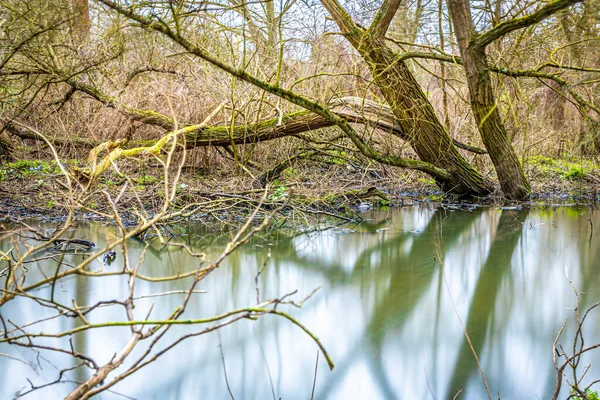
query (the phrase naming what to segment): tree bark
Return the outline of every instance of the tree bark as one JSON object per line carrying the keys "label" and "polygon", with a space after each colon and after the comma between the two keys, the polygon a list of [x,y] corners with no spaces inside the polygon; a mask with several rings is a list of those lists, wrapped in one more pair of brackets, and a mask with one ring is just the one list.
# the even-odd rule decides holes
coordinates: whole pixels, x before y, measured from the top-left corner
{"label": "tree bark", "polygon": [[79,42],[87,40],[90,30],[91,25],[89,9],[89,0],[71,0],[71,5],[73,17],[72,24],[73,36],[75,41]]}
{"label": "tree bark", "polygon": [[335,0],[321,0],[321,1],[344,34],[345,38],[354,46],[366,62],[376,83],[379,87],[409,142],[421,160],[446,170],[450,173],[450,179],[435,179],[442,190],[463,195],[485,196],[492,191],[492,187],[476,169],[470,165],[453,144],[448,132],[438,118],[431,104],[405,63],[385,44],[384,37],[386,30],[379,27],[380,14],[390,15],[389,7],[398,6],[398,2],[385,1],[373,22],[372,26],[367,30],[356,25],[343,7]]}
{"label": "tree bark", "polygon": [[[227,125],[202,128],[186,134],[186,149],[192,149],[197,147],[220,146],[229,146],[232,142],[237,145],[263,142],[289,136],[295,136],[313,130],[335,126],[335,123],[328,119],[308,111],[300,111],[252,124],[235,126],[233,130]],[[351,122],[370,126],[398,137],[403,140],[408,140],[390,108],[370,100],[356,97],[345,97],[331,103],[330,108],[333,113]],[[47,137],[49,141],[56,145],[71,146],[78,148],[89,149],[99,146],[101,142],[83,138],[71,137],[67,139]],[[6,127],[7,131],[13,135],[25,140],[44,140],[39,135],[9,123]],[[154,145],[158,140],[130,140],[122,147],[129,148]],[[453,140],[454,145],[467,151],[479,154],[486,154],[485,150]],[[155,124],[166,129],[173,129],[174,125],[170,125],[164,120],[157,117]]]}
{"label": "tree bark", "polygon": [[0,163],[4,161],[10,161],[14,158],[13,155],[14,149],[12,145],[8,139],[4,137],[4,136],[1,132],[0,135]]}
{"label": "tree bark", "polygon": [[458,151],[444,126],[438,118],[431,104],[423,92],[420,86],[404,62],[398,62],[394,53],[380,39],[373,43],[363,43],[357,48],[368,64],[376,83],[382,92],[409,142],[421,160],[431,163],[450,172],[452,179],[445,181],[437,180],[442,190],[455,193],[485,196],[491,191],[491,186],[476,169],[472,167]]}
{"label": "tree bark", "polygon": [[102,383],[107,376],[114,370],[121,366],[127,357],[133,350],[139,341],[142,339],[143,335],[139,332],[135,332],[130,339],[125,347],[119,353],[115,355],[111,361],[99,369],[94,375],[84,382],[82,383],[65,398],[65,400],[81,400],[90,398],[89,392],[98,385]]}
{"label": "tree bark", "polygon": [[503,193],[508,199],[517,200],[523,200],[529,197],[531,188],[508,137],[500,115],[493,91],[491,76],[487,66],[485,46],[476,46],[472,44],[474,33],[469,2],[468,0],[448,0],[448,6],[455,30],[458,43],[465,70],[470,95],[471,107],[483,142],[495,167]]}
{"label": "tree bark", "polygon": [[549,81],[544,100],[544,108],[546,117],[552,121],[553,128],[558,131],[565,126],[565,115],[566,97],[563,93],[561,85],[554,81]]}

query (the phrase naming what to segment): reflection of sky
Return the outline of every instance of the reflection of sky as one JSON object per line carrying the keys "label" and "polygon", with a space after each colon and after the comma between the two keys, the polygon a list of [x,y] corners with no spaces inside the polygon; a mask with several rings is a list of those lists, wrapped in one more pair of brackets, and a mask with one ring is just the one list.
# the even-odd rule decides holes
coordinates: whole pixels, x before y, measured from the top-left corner
{"label": "reflection of sky", "polygon": [[[270,246],[273,257],[259,280],[263,301],[298,289],[297,301],[321,284],[323,288],[300,309],[284,308],[321,338],[337,366],[332,372],[320,356],[315,398],[332,399],[434,398],[453,398],[457,385],[464,390],[459,398],[479,399],[487,396],[457,315],[470,332],[493,396],[500,390],[503,399],[550,398],[556,375],[552,362],[552,341],[575,300],[565,274],[565,266],[577,287],[586,293],[583,306],[593,304],[600,296],[598,236],[589,237],[589,223],[568,207],[554,212],[539,210],[523,214],[495,211],[476,213],[444,213],[418,208],[367,213],[365,223],[351,228],[356,232],[338,230],[265,240],[259,238],[243,248],[198,286],[209,293],[194,295],[184,318],[200,318],[256,303],[254,277]],[[275,397],[285,399],[310,398],[317,347],[298,327],[269,314],[257,322],[241,321],[220,331],[230,387],[237,399],[267,399]],[[117,392],[141,399],[227,398],[217,332],[186,341],[160,359],[113,388]],[[63,369],[74,364],[69,358],[46,353],[36,374],[24,364],[0,356],[0,377],[0,398],[12,398],[17,390],[28,386],[25,376],[39,384],[56,379],[58,372],[51,364]],[[126,280],[115,278],[67,280],[56,288],[55,296],[69,306],[75,292],[77,304],[90,304],[102,299],[123,299],[128,292]],[[104,328],[76,336],[73,342],[78,351],[88,354],[99,363],[107,362],[129,339],[129,328]],[[169,246],[168,251],[148,250],[141,273],[155,277],[193,269],[196,262],[180,250]],[[52,314],[21,298],[5,305],[0,311],[5,318],[21,324]],[[153,318],[166,318],[182,300],[182,295],[138,300],[134,314],[142,320],[154,301]],[[152,283],[139,280],[136,285],[136,295],[185,289],[190,282]],[[123,309],[106,308],[95,311],[89,318],[92,322],[125,319]],[[58,332],[76,327],[74,319],[55,319],[43,324],[43,332]],[[35,363],[36,353],[0,344],[0,352]],[[65,384],[35,393],[28,398],[60,398],[70,388]],[[600,339],[599,320],[593,313],[587,323],[587,343]],[[181,334],[200,330],[187,326],[175,326],[157,349],[161,349]],[[102,245],[106,228],[97,227],[76,232]],[[581,364],[593,363],[587,378],[599,378],[600,354],[591,354]],[[137,262],[143,245],[133,242],[129,245],[131,263]],[[53,272],[51,264],[29,268],[32,282],[36,274]],[[209,251],[209,258],[214,258],[227,240],[219,239]],[[89,373],[78,370],[67,375],[74,380],[83,380]],[[142,342],[128,360],[140,355],[147,344]],[[573,329],[570,325],[563,342],[570,345]],[[36,296],[49,296],[48,287],[37,291]],[[108,392],[102,399],[123,398]],[[600,213],[594,214],[595,225],[600,227]],[[57,345],[56,339],[38,342]],[[190,235],[191,245],[200,233]],[[108,269],[119,269],[119,260]],[[67,349],[68,340],[59,341]]]}

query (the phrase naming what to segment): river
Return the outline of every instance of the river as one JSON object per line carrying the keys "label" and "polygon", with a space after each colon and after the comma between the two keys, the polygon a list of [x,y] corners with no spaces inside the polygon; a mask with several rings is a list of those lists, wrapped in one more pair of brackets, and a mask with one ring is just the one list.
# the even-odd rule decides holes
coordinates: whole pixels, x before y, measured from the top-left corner
{"label": "river", "polygon": [[[258,279],[260,301],[299,291],[288,299],[300,300],[321,286],[300,308],[283,304],[278,306],[313,332],[321,340],[337,367],[330,371],[321,353],[315,375],[318,346],[307,334],[284,318],[265,314],[256,321],[245,319],[220,330],[185,341],[154,362],[98,397],[104,399],[201,399],[228,399],[228,384],[234,399],[311,399],[315,377],[314,399],[453,399],[487,399],[486,388],[473,353],[477,355],[493,398],[512,399],[551,399],[557,376],[553,361],[553,342],[566,317],[570,317],[561,340],[568,352],[574,337],[573,310],[576,298],[569,279],[581,293],[581,310],[600,300],[600,212],[590,208],[544,207],[520,210],[489,209],[470,211],[437,210],[430,205],[363,212],[364,222],[319,231],[260,233],[231,256],[197,288],[207,292],[194,294],[183,318],[201,318],[256,304],[256,275],[270,252],[271,257]],[[30,350],[0,343],[0,397],[8,399],[29,387],[26,377],[37,385],[55,380],[60,369],[76,365],[71,357],[42,351],[42,358]],[[69,278],[55,288],[54,298],[65,303],[92,304],[102,299],[126,299],[129,290],[124,277]],[[72,336],[75,350],[105,363],[126,344],[131,334],[128,326],[94,329]],[[194,270],[198,262],[183,249],[153,241],[148,248],[139,272],[153,277]],[[206,252],[208,260],[216,259],[234,232],[215,233],[199,223],[184,226],[172,243],[185,243],[193,250]],[[52,315],[52,311],[19,297],[0,308],[3,317],[19,325]],[[183,299],[182,293],[141,299],[136,304],[136,316],[142,320],[152,305],[154,318],[166,318]],[[97,223],[79,224],[71,232],[74,236],[94,241],[98,249],[115,236],[116,227]],[[136,296],[188,289],[189,280],[155,283],[137,280]],[[61,318],[48,321],[29,331],[60,332],[79,326],[76,318]],[[583,330],[587,344],[600,342],[600,309],[591,313]],[[62,383],[34,392],[24,398],[63,398],[74,385]],[[122,308],[106,307],[89,314],[90,322],[126,319]],[[600,379],[600,351],[587,353],[580,365],[592,364],[584,380]],[[181,335],[202,329],[196,326],[175,326],[161,342],[160,350]],[[27,279],[53,272],[48,259],[31,265]],[[128,243],[130,263],[136,263],[146,245],[133,239]],[[78,368],[65,374],[71,381],[81,381],[91,376],[89,370]],[[77,264],[85,255],[65,255],[65,263]],[[116,259],[106,270],[123,268],[122,253]],[[42,297],[49,296],[50,287],[43,287],[32,294]],[[13,245],[5,239],[0,248],[5,252]],[[132,359],[141,354],[143,346],[133,352]],[[28,361],[29,366],[5,355]],[[101,268],[99,259],[89,268]],[[53,338],[39,343],[58,343]],[[592,222],[597,231],[591,235]]]}

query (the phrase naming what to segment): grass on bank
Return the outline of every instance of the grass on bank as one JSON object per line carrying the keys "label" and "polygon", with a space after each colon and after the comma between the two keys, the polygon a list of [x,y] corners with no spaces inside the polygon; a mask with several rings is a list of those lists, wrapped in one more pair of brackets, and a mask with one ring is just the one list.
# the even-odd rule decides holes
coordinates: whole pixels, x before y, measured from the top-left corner
{"label": "grass on bank", "polygon": [[[391,199],[410,197],[433,201],[450,200],[438,190],[434,180],[422,173],[386,167],[374,164],[357,167],[342,159],[330,164],[318,164],[301,161],[285,169],[270,185],[271,191],[267,199],[274,202],[294,202],[300,204],[311,204],[318,202],[326,205],[355,204],[365,201],[380,205],[389,205]],[[543,156],[533,156],[524,160],[524,168],[529,177],[536,196],[553,197],[585,196],[597,202],[600,179],[600,167],[592,160],[585,160],[574,157],[554,158]],[[59,168],[54,160],[34,159],[22,159],[17,161],[0,164],[0,190],[6,198],[16,198],[23,206],[50,210],[62,207],[55,195],[56,191],[62,189],[56,182],[61,177]],[[234,172],[230,165],[223,163],[209,171],[200,168],[186,167],[177,188],[178,196],[182,203],[193,201],[197,195],[209,193],[237,193],[253,197],[261,195],[263,187],[251,176],[243,171]],[[126,183],[150,211],[157,198],[163,195],[162,170],[148,164],[132,162],[120,168],[120,173],[110,170],[98,180],[96,191],[98,199],[91,202],[94,207],[103,207],[101,192],[118,193]],[[62,160],[63,166],[71,167],[81,165],[77,159]],[[367,192],[368,188],[377,188],[380,193]]]}

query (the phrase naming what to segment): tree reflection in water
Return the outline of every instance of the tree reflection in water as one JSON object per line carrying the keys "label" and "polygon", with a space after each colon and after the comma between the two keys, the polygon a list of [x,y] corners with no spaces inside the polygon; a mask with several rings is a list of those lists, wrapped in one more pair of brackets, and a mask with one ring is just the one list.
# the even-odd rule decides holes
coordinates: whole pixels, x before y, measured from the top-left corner
{"label": "tree reflection in water", "polygon": [[[473,354],[457,315],[462,319],[494,397],[499,390],[504,398],[548,398],[554,386],[555,373],[552,363],[552,341],[575,298],[564,275],[565,267],[580,290],[586,292],[583,307],[600,299],[600,234],[590,237],[589,222],[578,215],[583,211],[571,209],[519,211],[450,212],[422,207],[366,213],[362,224],[324,232],[263,235],[241,249],[202,286],[208,293],[195,298],[190,312],[201,317],[252,303],[256,296],[254,276],[270,250],[272,258],[258,282],[264,299],[299,289],[299,299],[321,284],[323,288],[294,315],[319,336],[337,363],[334,372],[319,368],[315,399],[361,398],[451,398],[462,389],[460,399],[478,399],[487,397]],[[316,352],[314,345],[295,328],[279,320],[266,318],[256,323],[239,323],[221,331],[229,382],[236,399],[280,398],[310,398]],[[197,339],[177,348],[156,365],[115,386],[116,391],[136,398],[157,399],[227,398],[217,335]],[[92,283],[74,280],[72,287],[63,287],[58,295],[67,296],[75,291],[77,304],[95,302],[100,295],[122,298],[124,287],[117,281],[108,279]],[[147,274],[184,271],[190,258],[175,247],[154,246],[146,251]],[[109,356],[120,343],[122,331],[115,329],[78,335],[73,342],[77,350],[100,358]],[[210,234],[201,225],[189,225],[182,240],[195,249],[208,250],[209,258],[218,253],[228,240],[228,233]],[[12,370],[11,377],[0,373],[0,391],[2,399],[25,385],[14,377],[33,376],[30,369],[0,356],[0,371]],[[2,312],[9,318],[19,320],[33,318],[32,310],[17,309],[17,303]],[[167,313],[178,302],[168,297],[153,299],[156,313]],[[107,227],[82,227],[82,233],[101,244]],[[584,362],[591,363],[590,378],[599,376],[600,357],[593,353]],[[184,282],[159,285],[158,290],[177,290],[187,287]],[[36,376],[36,382],[55,379],[51,368]],[[132,258],[141,252],[143,244],[130,244]],[[584,211],[599,227],[600,212]],[[597,328],[599,319],[592,315],[588,326]],[[141,284],[138,292],[150,291],[150,285]],[[600,340],[596,329],[587,340]],[[178,326],[173,334],[181,334],[187,328]],[[85,379],[74,371],[73,380]],[[58,388],[51,396],[61,397]],[[106,398],[120,398],[107,392]]]}

